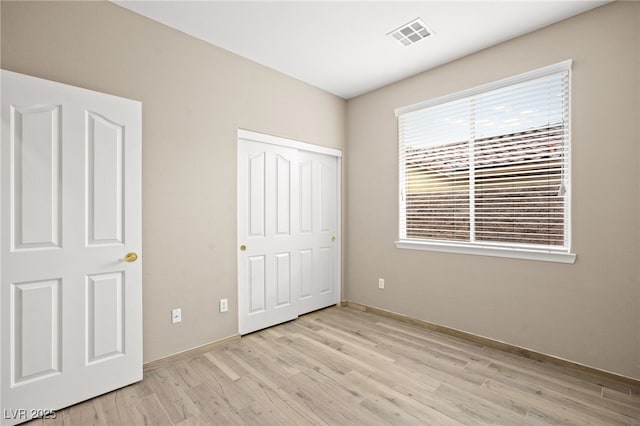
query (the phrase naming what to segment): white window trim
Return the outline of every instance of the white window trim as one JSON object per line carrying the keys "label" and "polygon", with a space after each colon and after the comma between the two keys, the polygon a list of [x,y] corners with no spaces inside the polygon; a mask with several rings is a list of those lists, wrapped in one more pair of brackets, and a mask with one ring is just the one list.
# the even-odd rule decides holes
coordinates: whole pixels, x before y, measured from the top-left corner
{"label": "white window trim", "polygon": [[[394,243],[398,249],[406,249],[452,253],[498,257],[575,264],[576,254],[571,253],[571,226],[569,222],[567,229],[567,247],[560,250],[537,249],[526,246],[504,246],[500,244],[482,243],[459,243],[451,241],[400,239]],[[418,103],[394,109],[396,117],[406,113],[490,91],[564,71],[571,70],[573,60],[567,60],[562,62],[489,83]],[[566,208],[571,219],[571,199],[569,195]],[[399,186],[399,203],[402,196],[403,188]],[[567,166],[567,172],[570,173],[571,162]],[[571,97],[569,103],[569,111],[571,111]]]}
{"label": "white window trim", "polygon": [[537,250],[528,248],[504,247],[490,245],[470,244],[423,240],[400,240],[395,242],[397,248],[406,249],[429,251],[488,256],[510,258],[573,264],[576,259],[576,254],[570,253],[563,251]]}

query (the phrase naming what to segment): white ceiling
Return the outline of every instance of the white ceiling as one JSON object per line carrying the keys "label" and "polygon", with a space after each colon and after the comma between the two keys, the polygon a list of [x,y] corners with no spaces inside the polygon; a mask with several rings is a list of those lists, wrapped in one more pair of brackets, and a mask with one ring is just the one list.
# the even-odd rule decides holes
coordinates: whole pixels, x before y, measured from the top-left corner
{"label": "white ceiling", "polygon": [[[326,1],[315,2],[305,1],[113,1],[119,5],[198,38],[347,99],[391,83],[607,3],[607,1],[572,1],[370,1],[366,2]],[[409,47],[403,47],[386,34],[419,16],[435,34]]]}

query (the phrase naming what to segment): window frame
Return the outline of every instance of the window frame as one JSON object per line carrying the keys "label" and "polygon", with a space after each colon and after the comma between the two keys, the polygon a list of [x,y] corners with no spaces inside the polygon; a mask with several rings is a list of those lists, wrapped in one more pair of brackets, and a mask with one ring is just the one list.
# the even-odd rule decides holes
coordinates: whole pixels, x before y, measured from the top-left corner
{"label": "window frame", "polygon": [[[568,156],[564,171],[568,177],[568,185],[565,204],[566,218],[566,246],[557,248],[547,247],[532,247],[522,244],[513,244],[494,242],[462,242],[451,240],[419,239],[401,238],[403,234],[402,223],[403,190],[401,174],[404,167],[400,164],[400,154],[398,150],[398,234],[399,238],[395,243],[397,248],[477,255],[566,263],[574,263],[577,255],[571,252],[571,187],[572,183],[570,142],[571,138],[571,76],[572,60],[567,60],[562,62],[471,88],[407,106],[395,109],[395,114],[397,118],[404,114],[484,93],[562,72],[568,72],[569,89],[568,104],[569,125],[568,135],[569,141]],[[400,147],[400,126],[398,126],[398,147]]]}

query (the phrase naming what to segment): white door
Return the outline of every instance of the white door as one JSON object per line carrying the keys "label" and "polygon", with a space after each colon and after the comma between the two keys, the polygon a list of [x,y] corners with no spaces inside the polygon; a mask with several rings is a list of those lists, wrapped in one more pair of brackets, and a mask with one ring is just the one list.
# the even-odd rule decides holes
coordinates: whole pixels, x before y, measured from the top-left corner
{"label": "white door", "polygon": [[2,424],[14,424],[35,416],[79,402],[142,379],[142,327],[141,262],[135,260],[141,249],[141,103],[2,70],[0,208],[0,324],[1,338],[0,363]]}
{"label": "white door", "polygon": [[298,315],[335,304],[339,301],[339,271],[337,234],[338,222],[338,170],[336,157],[273,144],[244,139],[238,140],[238,242],[239,330],[242,335],[293,319]]}
{"label": "white door", "polygon": [[335,304],[339,301],[338,289],[339,278],[337,246],[337,157],[303,151],[298,151],[298,182],[300,189],[300,223],[297,235],[299,242],[298,258],[300,259],[300,275],[298,297],[298,315],[303,314]]}
{"label": "white door", "polygon": [[298,259],[294,257],[296,240],[294,234],[298,218],[295,214],[293,206],[297,204],[296,165],[296,150],[272,145],[241,140],[238,147],[239,199],[239,208],[238,227],[241,244],[239,255],[239,312],[243,313],[239,318],[240,333],[244,334],[293,319],[297,317],[295,278],[299,269]]}

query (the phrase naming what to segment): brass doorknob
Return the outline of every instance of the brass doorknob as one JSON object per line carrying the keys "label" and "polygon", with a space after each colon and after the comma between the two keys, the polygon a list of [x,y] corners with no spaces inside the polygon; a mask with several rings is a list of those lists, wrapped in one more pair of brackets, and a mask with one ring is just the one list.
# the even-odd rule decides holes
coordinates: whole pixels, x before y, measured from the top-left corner
{"label": "brass doorknob", "polygon": [[333,242],[337,241],[336,240],[336,238],[334,235],[331,240]]}
{"label": "brass doorknob", "polygon": [[247,248],[246,245],[241,245],[240,248],[241,251],[246,251]]}
{"label": "brass doorknob", "polygon": [[128,253],[127,253],[123,259],[126,262],[131,263],[135,262],[138,258],[138,256],[136,253],[132,252]]}

